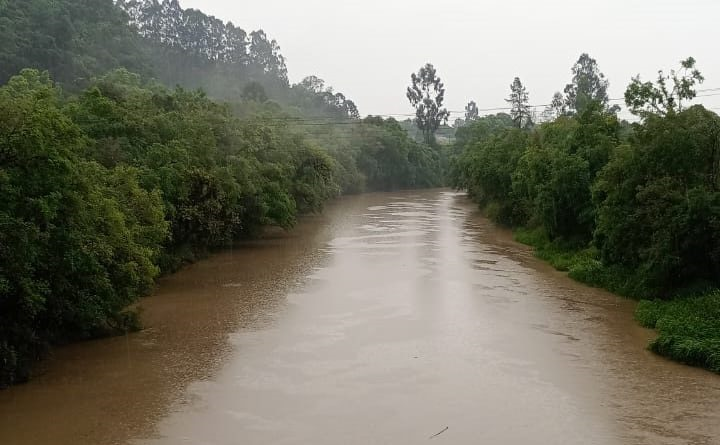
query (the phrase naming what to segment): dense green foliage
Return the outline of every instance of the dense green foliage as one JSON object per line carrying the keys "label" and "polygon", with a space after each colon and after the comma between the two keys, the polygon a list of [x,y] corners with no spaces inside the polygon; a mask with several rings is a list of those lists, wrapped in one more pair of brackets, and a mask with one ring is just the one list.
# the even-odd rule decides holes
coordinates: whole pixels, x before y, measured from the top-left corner
{"label": "dense green foliage", "polygon": [[300,214],[319,211],[327,200],[344,193],[441,185],[442,161],[439,150],[413,141],[395,120],[372,117],[361,120],[353,102],[312,76],[291,87],[280,48],[261,31],[250,33],[193,10],[183,10],[175,0],[124,1],[0,0],[0,138],[0,386],[27,380],[32,365],[52,344],[135,328],[139,321],[129,308],[141,296],[151,291],[156,277],[212,250],[258,234],[267,225],[291,228]]}
{"label": "dense green foliage", "polygon": [[230,23],[193,9],[183,9],[177,0],[2,0],[0,4],[0,85],[25,68],[33,68],[51,73],[54,79],[65,91],[78,92],[87,87],[94,77],[120,67],[153,78],[170,87],[179,85],[192,90],[201,88],[212,98],[233,102],[251,99],[270,99],[306,113],[358,118],[356,105],[341,93],[324,88],[322,80],[312,76],[295,85],[289,85],[286,65],[278,44],[262,30],[246,31]]}
{"label": "dense green foliage", "polygon": [[370,118],[352,123],[354,136],[341,148],[324,148],[272,104],[250,118],[239,119],[228,106],[213,102],[200,92],[143,84],[139,77],[121,69],[97,79],[82,93],[64,100],[47,75],[28,69],[0,89],[0,201],[0,343],[4,357],[0,365],[4,382],[23,380],[33,359],[40,355],[50,341],[87,337],[120,325],[122,310],[149,290],[160,270],[170,271],[211,249],[227,245],[236,239],[254,235],[265,224],[291,228],[298,214],[320,210],[324,202],[340,193],[440,185],[438,152],[411,140],[396,121]]}
{"label": "dense green foliage", "polygon": [[641,301],[636,314],[638,319],[644,326],[658,330],[659,337],[652,342],[650,346],[653,351],[673,358],[687,364],[704,367],[713,371],[720,373],[720,291],[715,291],[704,295],[667,301]]}
{"label": "dense green foliage", "polygon": [[[502,115],[477,118],[458,131],[451,174],[455,187],[466,189],[492,219],[518,228],[518,239],[535,247],[537,254],[576,279],[632,297],[668,299],[691,289],[705,289],[720,286],[720,116],[698,105],[683,110],[679,100],[694,97],[693,85],[702,79],[691,58],[682,62],[684,75],[661,76],[657,86],[634,79],[625,95],[629,106],[643,119],[629,127],[619,122],[605,95],[607,84],[590,57],[582,57],[572,72],[575,76],[568,88],[567,109],[554,114],[554,119],[527,130],[512,129],[509,117]],[[659,327],[662,336],[652,345],[655,351],[717,370],[716,358],[720,353],[720,332],[717,326],[717,292],[698,299],[668,303],[643,303],[638,314],[645,324]],[[658,320],[648,321],[648,308],[652,308]]]}
{"label": "dense green foliage", "polygon": [[233,100],[241,97],[244,86],[250,82],[257,82],[278,95],[287,96],[288,81],[285,60],[276,41],[272,40],[261,30],[248,32],[232,24],[193,9],[183,9],[177,0],[117,0],[118,7],[126,12],[132,24],[144,39],[145,47],[155,73],[162,82],[168,85],[182,85],[189,88],[201,88],[213,96]]}
{"label": "dense green foliage", "polygon": [[650,293],[666,295],[671,291],[699,281],[715,281],[720,279],[720,183],[717,178],[720,164],[720,119],[716,114],[697,106],[677,114],[663,118],[658,116],[649,117],[642,126],[638,126],[629,143],[618,147],[609,163],[601,173],[595,187],[596,200],[598,204],[596,242],[605,263],[620,264],[634,270],[642,288],[648,289]]}
{"label": "dense green foliage", "polygon": [[441,161],[439,153],[430,147],[412,140],[398,123],[391,119],[385,120],[379,117],[368,117],[362,121],[363,125],[359,126],[355,135],[353,149],[357,157],[357,165],[365,180],[367,188],[371,190],[392,190],[406,188],[421,188],[437,186],[443,183],[442,172],[440,166]]}
{"label": "dense green foliage", "polygon": [[35,71],[25,71],[0,89],[0,204],[0,350],[3,354],[0,363],[1,382],[13,381],[24,378],[31,360],[38,355],[48,338],[62,339],[86,336],[117,320],[121,311],[139,295],[149,290],[159,270],[156,264],[168,227],[163,217],[160,191],[141,188],[139,171],[127,164],[108,169],[84,156],[89,142],[80,128],[64,110],[57,91],[47,77]]}
{"label": "dense green foliage", "polygon": [[114,5],[112,0],[2,0],[0,4],[0,84],[4,84],[23,68],[34,68],[50,71],[56,80],[66,88],[77,88],[83,86],[95,75],[115,68],[124,67],[144,74],[148,73],[148,61],[141,37],[129,27],[126,14]]}

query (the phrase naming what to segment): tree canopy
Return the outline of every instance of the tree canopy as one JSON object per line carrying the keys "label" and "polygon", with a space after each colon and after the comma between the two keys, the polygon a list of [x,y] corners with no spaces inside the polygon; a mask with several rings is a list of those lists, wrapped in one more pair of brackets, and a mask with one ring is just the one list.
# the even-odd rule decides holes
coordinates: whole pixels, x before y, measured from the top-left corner
{"label": "tree canopy", "polygon": [[691,57],[681,62],[681,68],[679,72],[672,70],[667,76],[661,69],[658,73],[657,83],[642,82],[639,75],[633,78],[625,93],[625,100],[627,105],[632,113],[645,117],[651,114],[658,114],[665,115],[683,111],[683,101],[692,100],[696,95],[695,86],[703,82],[704,78],[695,65],[697,61]]}
{"label": "tree canopy", "polygon": [[519,77],[515,77],[512,84],[510,86],[511,92],[509,98],[505,100],[511,106],[510,115],[518,128],[524,128],[532,123],[531,114],[529,104],[529,95],[525,87],[522,83]]}
{"label": "tree canopy", "polygon": [[565,96],[565,105],[569,111],[577,113],[582,113],[591,102],[598,102],[605,107],[609,107],[609,97],[607,91],[609,87],[609,83],[604,74],[600,71],[596,60],[587,54],[583,52],[572,68],[573,75],[571,83],[567,84],[564,90]]}
{"label": "tree canopy", "polygon": [[434,143],[434,135],[442,124],[446,124],[449,117],[449,112],[443,107],[445,92],[444,85],[435,68],[432,64],[428,63],[420,68],[418,72],[411,75],[411,85],[407,89],[407,97],[411,104],[416,110],[416,116],[415,120],[416,124],[423,134],[425,142],[428,144]]}

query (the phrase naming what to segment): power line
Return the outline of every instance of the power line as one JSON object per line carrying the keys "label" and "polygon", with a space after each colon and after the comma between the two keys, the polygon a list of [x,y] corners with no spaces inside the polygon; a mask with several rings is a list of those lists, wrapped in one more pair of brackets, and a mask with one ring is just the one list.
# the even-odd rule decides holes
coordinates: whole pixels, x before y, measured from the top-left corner
{"label": "power line", "polygon": [[[292,124],[295,126],[310,127],[373,125],[373,122],[367,122],[363,119],[356,119],[328,116],[270,116],[261,118],[254,117],[250,119],[256,120],[264,125],[269,125],[274,126]],[[372,114],[365,117],[395,118],[400,118],[404,117],[411,118],[417,115],[414,113],[390,113],[386,114]],[[708,97],[713,97],[720,96],[720,88],[708,88],[697,90],[697,92],[707,92],[710,94],[699,94],[693,99]],[[479,112],[492,112],[511,111],[512,107],[505,106],[503,107],[482,108],[477,110]],[[551,106],[553,104],[533,104],[528,106],[533,112],[537,112]],[[610,98],[607,102],[624,102],[626,98]],[[451,114],[464,114],[467,110],[447,110]],[[720,109],[720,108],[710,108],[713,109]]]}

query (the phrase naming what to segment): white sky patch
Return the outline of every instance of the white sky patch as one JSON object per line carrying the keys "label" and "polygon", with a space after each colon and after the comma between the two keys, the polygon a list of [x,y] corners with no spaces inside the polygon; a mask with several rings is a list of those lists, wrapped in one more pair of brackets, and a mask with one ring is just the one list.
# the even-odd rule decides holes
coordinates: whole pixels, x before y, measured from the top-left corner
{"label": "white sky patch", "polygon": [[[678,68],[680,59],[694,56],[707,81],[699,89],[720,88],[720,60],[717,49],[720,2],[712,0],[607,0],[600,2],[561,0],[472,1],[462,0],[351,0],[268,0],[257,2],[240,2],[236,0],[181,0],[182,6],[196,8],[250,31],[261,28],[278,41],[287,60],[291,81],[297,82],[307,75],[317,75],[356,102],[362,114],[407,114],[413,112],[404,94],[411,74],[428,61],[435,65],[446,86],[446,107],[452,111],[462,111],[469,100],[475,100],[480,108],[504,107],[512,79],[518,75],[529,91],[531,104],[547,104],[555,91],[561,91],[571,78],[570,68],[582,52],[589,52],[609,79],[611,98],[621,98],[632,75],[641,74],[645,80],[655,79],[658,69]],[[719,90],[700,94],[718,94],[700,98],[696,102],[720,111]]]}

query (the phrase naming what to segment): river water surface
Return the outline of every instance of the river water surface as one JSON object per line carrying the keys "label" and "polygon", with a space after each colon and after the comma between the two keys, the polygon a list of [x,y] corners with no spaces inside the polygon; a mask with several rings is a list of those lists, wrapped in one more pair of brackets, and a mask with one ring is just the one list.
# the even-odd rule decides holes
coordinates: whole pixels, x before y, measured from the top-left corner
{"label": "river water surface", "polygon": [[214,256],[161,281],[156,295],[141,302],[146,329],[142,333],[59,348],[31,383],[0,392],[0,445],[46,444],[211,445],[262,444],[412,444],[428,442],[454,444],[720,444],[720,376],[658,358],[644,348],[653,333],[638,327],[632,319],[634,303],[573,282],[533,258],[529,250],[512,242],[508,234],[479,216],[463,196],[439,190],[350,196],[328,206],[324,214],[304,219],[297,229]]}

